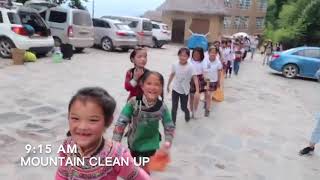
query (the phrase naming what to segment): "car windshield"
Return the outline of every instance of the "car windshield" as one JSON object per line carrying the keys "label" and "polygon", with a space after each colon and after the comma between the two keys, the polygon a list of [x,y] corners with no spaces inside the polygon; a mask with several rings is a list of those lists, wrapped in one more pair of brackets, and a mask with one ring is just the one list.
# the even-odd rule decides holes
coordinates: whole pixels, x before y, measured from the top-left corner
{"label": "car windshield", "polygon": [[17,13],[9,12],[8,13],[8,17],[11,24],[22,24],[20,19]]}
{"label": "car windshield", "polygon": [[116,27],[121,30],[127,30],[128,31],[132,29],[128,26],[129,25],[124,24],[115,24]]}
{"label": "car windshield", "polygon": [[92,21],[90,16],[89,13],[85,12],[74,12],[73,15],[73,23],[74,25],[85,26],[92,26]]}

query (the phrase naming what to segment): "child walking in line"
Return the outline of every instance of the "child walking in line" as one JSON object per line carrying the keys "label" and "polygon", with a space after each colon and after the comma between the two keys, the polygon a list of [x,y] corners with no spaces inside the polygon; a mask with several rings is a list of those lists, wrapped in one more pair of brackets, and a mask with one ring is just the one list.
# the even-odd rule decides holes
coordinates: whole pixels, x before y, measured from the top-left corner
{"label": "child walking in line", "polygon": [[[117,180],[118,175],[124,179],[144,180],[148,180],[150,179],[149,175],[140,168],[134,165],[134,160],[130,154],[130,151],[119,143],[108,140],[102,137],[106,130],[111,124],[113,120],[113,115],[116,105],[115,101],[104,89],[97,87],[88,87],[80,90],[73,96],[69,104],[68,113],[69,128],[68,137],[63,144],[65,150],[70,149],[67,147],[77,147],[77,152],[60,152],[59,157],[64,158],[62,161],[62,165],[57,169],[55,180],[67,180],[71,179],[84,180]],[[125,166],[116,165],[112,166],[103,165],[106,158],[119,159],[123,158],[129,160],[129,164]],[[71,165],[67,158],[79,158],[84,159],[84,164],[79,163]],[[94,163],[92,163],[91,159],[95,159]]]}
{"label": "child walking in line", "polygon": [[149,71],[149,70],[145,68],[145,66],[147,62],[147,50],[143,48],[139,47],[133,50],[130,55],[130,60],[134,65],[134,67],[128,70],[126,74],[125,80],[125,84],[124,85],[126,90],[129,91],[129,96],[127,100],[134,96],[141,96],[142,94],[141,84],[141,80],[144,74]]}
{"label": "child walking in line", "polygon": [[240,48],[239,44],[235,43],[237,44],[234,44],[234,64],[233,66],[235,75],[239,75],[238,74],[240,68],[240,64],[242,60],[242,56],[241,47]]}
{"label": "child walking in line", "polygon": [[191,118],[197,119],[198,117],[197,113],[200,100],[200,95],[199,93],[201,93],[205,91],[204,89],[205,83],[203,75],[203,68],[204,52],[202,48],[198,47],[196,49],[195,47],[192,53],[192,56],[190,61],[195,71],[195,75],[197,76],[198,82],[198,86],[199,92],[197,95],[196,92],[196,86],[193,80],[191,81],[190,96],[190,103],[189,101],[190,106],[191,114],[192,112]]}
{"label": "child walking in line", "polygon": [[309,144],[310,145],[304,148],[300,151],[300,155],[304,155],[309,154],[313,152],[314,152],[315,148],[315,145],[320,142],[320,113],[318,113],[316,117],[316,124],[315,128],[312,133],[311,139]]}
{"label": "child walking in line", "polygon": [[225,78],[227,78],[229,73],[229,77],[231,77],[232,69],[232,60],[233,56],[231,48],[231,42],[227,41],[226,42],[226,43],[222,51],[223,57],[223,67],[225,74]]}
{"label": "child walking in line", "polygon": [[216,91],[217,88],[220,87],[220,78],[223,67],[221,63],[217,57],[218,51],[219,50],[215,47],[210,47],[209,50],[209,59],[205,61],[204,62],[204,74],[205,80],[207,84],[205,90],[206,88],[205,98],[206,102],[205,117],[209,117],[211,108],[212,98],[213,92]]}
{"label": "child walking in line", "polygon": [[[161,136],[159,132],[159,122],[161,121],[164,127],[165,140],[165,144],[169,144],[169,148],[171,146],[175,129],[175,126],[171,118],[170,112],[164,102],[163,94],[164,80],[162,75],[157,72],[150,71],[144,75],[141,81],[142,83],[143,96],[132,97],[123,109],[117,122],[113,134],[113,140],[121,142],[126,127],[129,123],[128,138],[128,146],[133,157],[150,157],[155,154],[156,150],[160,148]],[[166,149],[166,145],[162,145],[161,149]],[[145,171],[148,172],[147,166],[144,166]]]}
{"label": "child walking in line", "polygon": [[188,98],[190,91],[190,82],[193,81],[195,85],[196,90],[195,95],[199,97],[199,89],[198,80],[192,65],[191,64],[188,60],[190,55],[190,50],[187,48],[182,48],[178,51],[179,61],[179,62],[173,65],[172,68],[167,87],[168,94],[170,91],[170,85],[173,79],[174,79],[174,81],[172,91],[172,111],[171,111],[173,123],[176,124],[177,109],[178,109],[179,100],[180,98],[180,102],[182,111],[184,111],[185,115],[185,121],[189,123],[190,117],[190,113],[188,107]]}
{"label": "child walking in line", "polygon": [[269,61],[272,55],[273,49],[273,45],[271,41],[268,41],[266,45],[265,46],[265,52],[264,50],[265,55],[263,61],[263,65],[268,65],[269,63]]}

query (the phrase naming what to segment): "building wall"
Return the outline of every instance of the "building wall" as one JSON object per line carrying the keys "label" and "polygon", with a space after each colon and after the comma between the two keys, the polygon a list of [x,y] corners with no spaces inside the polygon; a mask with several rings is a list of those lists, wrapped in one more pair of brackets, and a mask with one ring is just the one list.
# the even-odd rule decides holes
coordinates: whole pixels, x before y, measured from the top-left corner
{"label": "building wall", "polygon": [[[218,40],[223,36],[230,36],[238,32],[245,32],[251,35],[258,34],[262,34],[263,29],[256,29],[256,17],[265,17],[266,12],[258,9],[258,0],[252,0],[250,8],[244,10],[234,6],[231,8],[226,7],[227,11],[227,15],[203,15],[195,13],[178,12],[170,11],[163,11],[162,15],[162,19],[164,23],[168,24],[171,29],[172,27],[172,22],[176,19],[185,20],[186,24],[185,25],[185,41],[190,37],[191,33],[189,32],[189,28],[194,18],[199,19],[203,18],[205,19],[209,19],[210,23],[210,31],[208,37],[210,42]],[[233,24],[236,16],[249,16],[249,21],[248,28],[245,29],[241,28],[235,28]],[[225,29],[223,22],[224,16],[232,16],[232,23],[230,28]]]}

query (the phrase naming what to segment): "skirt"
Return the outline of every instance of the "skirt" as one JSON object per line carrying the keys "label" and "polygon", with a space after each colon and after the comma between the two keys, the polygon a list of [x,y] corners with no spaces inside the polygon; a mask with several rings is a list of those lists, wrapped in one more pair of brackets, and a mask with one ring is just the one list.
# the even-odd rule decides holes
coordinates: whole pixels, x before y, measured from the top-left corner
{"label": "skirt", "polygon": [[[198,80],[199,84],[199,91],[201,92],[205,92],[205,89],[206,83],[202,74],[201,75],[197,75]],[[190,85],[190,93],[193,94],[196,92],[196,88],[193,80],[192,78]]]}

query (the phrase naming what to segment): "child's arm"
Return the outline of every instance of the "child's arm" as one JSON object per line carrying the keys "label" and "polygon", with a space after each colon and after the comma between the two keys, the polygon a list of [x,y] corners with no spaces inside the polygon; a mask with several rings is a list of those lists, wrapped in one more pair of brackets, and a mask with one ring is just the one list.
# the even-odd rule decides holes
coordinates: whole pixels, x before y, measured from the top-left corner
{"label": "child's arm", "polygon": [[170,90],[170,85],[175,75],[176,74],[172,72],[170,75],[167,86],[167,91],[169,94]]}
{"label": "child's arm", "polygon": [[174,123],[173,123],[171,115],[166,105],[164,105],[164,108],[162,112],[162,122],[164,129],[165,138],[165,142],[169,142],[171,146],[173,138],[174,137],[175,127]]}
{"label": "child's arm", "polygon": [[132,117],[134,109],[133,107],[132,100],[128,102],[122,110],[122,111],[116,123],[115,128],[113,132],[113,138],[112,138],[114,141],[121,142],[121,140],[122,138],[126,127],[130,121]]}
{"label": "child's arm", "polygon": [[132,75],[131,70],[129,70],[126,74],[125,81],[125,85],[124,85],[126,90],[129,91],[134,91],[136,87],[138,84],[137,79],[136,81],[133,77],[133,73]]}

